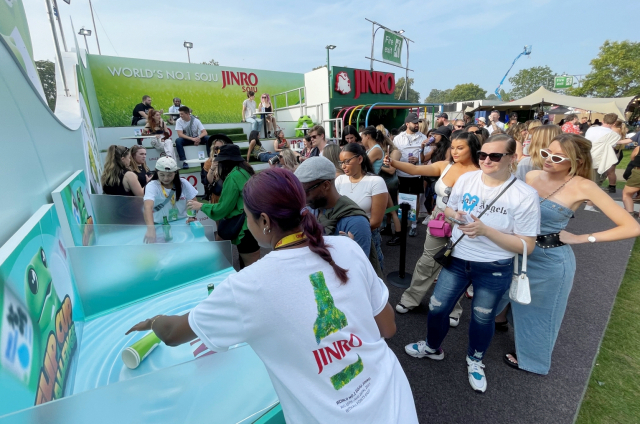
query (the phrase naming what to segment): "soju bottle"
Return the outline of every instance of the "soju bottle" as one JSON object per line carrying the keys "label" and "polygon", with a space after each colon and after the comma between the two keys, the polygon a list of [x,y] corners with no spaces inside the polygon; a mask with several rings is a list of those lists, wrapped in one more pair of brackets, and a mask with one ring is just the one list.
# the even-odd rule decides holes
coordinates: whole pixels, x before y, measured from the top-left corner
{"label": "soju bottle", "polygon": [[165,242],[169,242],[173,239],[170,224],[169,224],[167,216],[164,216],[163,219],[162,229],[164,234]]}

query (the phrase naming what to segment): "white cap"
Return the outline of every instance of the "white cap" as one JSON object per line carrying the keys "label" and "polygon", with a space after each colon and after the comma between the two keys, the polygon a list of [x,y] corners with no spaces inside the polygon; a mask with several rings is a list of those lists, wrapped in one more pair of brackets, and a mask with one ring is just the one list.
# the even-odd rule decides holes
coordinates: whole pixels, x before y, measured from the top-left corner
{"label": "white cap", "polygon": [[156,170],[160,171],[169,172],[174,172],[178,170],[178,167],[176,162],[173,158],[164,156],[158,159],[155,166]]}
{"label": "white cap", "polygon": [[486,124],[486,119],[483,117],[479,117],[478,120],[479,121],[485,122]]}

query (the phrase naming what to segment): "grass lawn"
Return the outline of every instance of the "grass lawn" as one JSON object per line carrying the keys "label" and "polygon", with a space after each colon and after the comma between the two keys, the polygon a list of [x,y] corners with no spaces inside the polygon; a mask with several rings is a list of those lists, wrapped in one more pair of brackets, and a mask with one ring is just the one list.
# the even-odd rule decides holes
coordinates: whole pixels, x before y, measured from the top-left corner
{"label": "grass lawn", "polygon": [[640,419],[640,287],[640,241],[636,239],[621,286],[619,290],[600,350],[590,377],[588,387],[576,421],[577,424],[614,423],[638,423]]}

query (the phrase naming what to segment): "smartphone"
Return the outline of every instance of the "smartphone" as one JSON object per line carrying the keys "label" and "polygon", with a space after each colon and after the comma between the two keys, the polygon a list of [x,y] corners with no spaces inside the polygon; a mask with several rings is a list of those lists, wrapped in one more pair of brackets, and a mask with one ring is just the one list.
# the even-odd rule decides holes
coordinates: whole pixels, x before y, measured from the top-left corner
{"label": "smartphone", "polygon": [[460,225],[466,225],[467,223],[466,221],[456,220],[458,219],[447,217],[446,219],[453,223]]}

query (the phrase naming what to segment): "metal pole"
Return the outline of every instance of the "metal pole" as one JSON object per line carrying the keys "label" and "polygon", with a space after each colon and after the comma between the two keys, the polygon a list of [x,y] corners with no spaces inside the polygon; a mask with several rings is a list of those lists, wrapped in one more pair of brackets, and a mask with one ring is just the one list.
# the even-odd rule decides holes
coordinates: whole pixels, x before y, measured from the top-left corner
{"label": "metal pole", "polygon": [[96,25],[95,24],[94,15],[91,0],[89,0],[89,4],[91,12],[94,29],[94,33],[95,33],[98,50],[100,55],[101,55],[101,51],[100,47],[99,42]]}
{"label": "metal pole", "polygon": [[371,49],[371,53],[370,70],[372,71],[374,70],[373,65],[374,50],[375,30],[375,25],[376,24],[372,23],[372,34]]}
{"label": "metal pole", "polygon": [[188,60],[190,64],[191,62],[190,61],[190,57],[189,48],[187,48],[188,56]]}
{"label": "metal pole", "polygon": [[84,35],[85,44],[87,52],[87,54],[90,54],[88,46],[87,39],[86,35]]}
{"label": "metal pole", "polygon": [[60,11],[57,4],[57,0],[53,0],[54,2],[54,6],[56,13],[56,19],[57,19],[63,44],[66,53],[68,51],[64,34],[60,19]]}
{"label": "metal pole", "polygon": [[409,57],[409,46],[408,41],[405,40],[407,47],[407,62],[405,71],[406,73],[405,79],[406,85],[405,101],[406,99],[408,102],[408,95],[409,83],[408,79]]}
{"label": "metal pole", "polygon": [[67,84],[63,63],[56,31],[55,26],[53,15],[53,11],[49,0],[45,0],[49,14],[49,18],[54,40],[54,43],[59,64],[64,86],[65,96],[69,96],[69,90]]}

